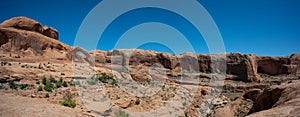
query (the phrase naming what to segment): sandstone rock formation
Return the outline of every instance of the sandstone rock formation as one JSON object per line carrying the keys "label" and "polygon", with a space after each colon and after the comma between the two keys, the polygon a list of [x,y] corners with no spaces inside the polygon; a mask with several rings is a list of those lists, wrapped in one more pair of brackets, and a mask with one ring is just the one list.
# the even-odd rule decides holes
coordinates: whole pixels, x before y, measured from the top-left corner
{"label": "sandstone rock formation", "polygon": [[1,26],[6,27],[12,27],[17,29],[21,29],[24,30],[37,32],[46,36],[52,38],[56,40],[58,40],[58,31],[53,28],[46,26],[43,27],[40,23],[32,19],[25,17],[21,16],[19,17],[15,17],[7,20],[0,24]]}
{"label": "sandstone rock formation", "polygon": [[254,105],[250,111],[250,113],[254,113],[249,115],[249,117],[271,116],[298,116],[300,112],[299,110],[300,98],[300,82],[298,81],[294,81],[290,83],[285,83],[281,85],[277,86],[274,86],[266,90],[254,101]]}

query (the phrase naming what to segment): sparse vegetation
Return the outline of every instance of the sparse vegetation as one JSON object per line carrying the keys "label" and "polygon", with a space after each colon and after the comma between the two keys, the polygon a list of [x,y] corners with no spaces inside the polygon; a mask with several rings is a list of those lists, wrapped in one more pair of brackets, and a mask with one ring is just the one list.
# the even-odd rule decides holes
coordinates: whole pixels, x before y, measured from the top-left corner
{"label": "sparse vegetation", "polygon": [[117,86],[117,82],[113,77],[109,76],[104,73],[103,74],[102,73],[100,77],[97,78],[103,83],[109,83],[114,86]]}
{"label": "sparse vegetation", "polygon": [[87,80],[87,84],[92,85],[96,85],[96,84],[98,80],[96,79],[87,79],[86,82]]}
{"label": "sparse vegetation", "polygon": [[43,86],[40,85],[38,88],[38,91],[43,91]]}
{"label": "sparse vegetation", "polygon": [[138,97],[135,102],[136,105],[139,105],[140,103],[140,99]]}
{"label": "sparse vegetation", "polygon": [[2,61],[1,64],[1,66],[4,66],[9,63],[6,61]]}
{"label": "sparse vegetation", "polygon": [[53,88],[53,84],[49,81],[46,81],[46,85],[44,86],[44,90],[50,92],[52,92]]}
{"label": "sparse vegetation", "polygon": [[68,85],[64,80],[62,84],[63,86],[64,87],[68,87]]}
{"label": "sparse vegetation", "polygon": [[46,92],[45,98],[49,98],[49,94],[47,93]]}
{"label": "sparse vegetation", "polygon": [[26,84],[20,84],[20,89],[22,89],[22,90],[28,87],[30,85]]}
{"label": "sparse vegetation", "polygon": [[62,103],[63,106],[72,107],[70,108],[75,108],[76,106],[76,102],[69,100],[64,100]]}
{"label": "sparse vegetation", "polygon": [[36,80],[36,84],[40,84],[39,80],[37,78]]}
{"label": "sparse vegetation", "polygon": [[58,80],[54,80],[56,79],[51,76],[50,77],[50,82],[52,83],[56,83],[57,81]]}
{"label": "sparse vegetation", "polygon": [[42,83],[42,84],[46,85],[47,80],[45,76],[43,76]]}
{"label": "sparse vegetation", "polygon": [[59,88],[62,87],[62,82],[58,81],[60,82],[56,82],[55,86],[57,87],[55,88]]}
{"label": "sparse vegetation", "polygon": [[10,88],[13,89],[17,89],[17,84],[14,83],[14,81],[10,81],[9,84]]}
{"label": "sparse vegetation", "polygon": [[125,111],[119,110],[115,112],[115,116],[118,117],[129,117],[129,116]]}

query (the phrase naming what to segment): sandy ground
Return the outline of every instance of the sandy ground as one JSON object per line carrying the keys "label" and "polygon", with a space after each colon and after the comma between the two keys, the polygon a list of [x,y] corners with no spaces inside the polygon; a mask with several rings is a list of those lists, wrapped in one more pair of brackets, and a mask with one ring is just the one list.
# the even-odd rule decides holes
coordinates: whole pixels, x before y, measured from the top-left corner
{"label": "sandy ground", "polygon": [[0,92],[0,116],[3,117],[52,117],[60,117],[64,116],[73,117],[85,117],[89,115],[82,113],[70,108],[55,104],[50,104],[47,100],[43,99],[31,98],[19,96],[17,95]]}

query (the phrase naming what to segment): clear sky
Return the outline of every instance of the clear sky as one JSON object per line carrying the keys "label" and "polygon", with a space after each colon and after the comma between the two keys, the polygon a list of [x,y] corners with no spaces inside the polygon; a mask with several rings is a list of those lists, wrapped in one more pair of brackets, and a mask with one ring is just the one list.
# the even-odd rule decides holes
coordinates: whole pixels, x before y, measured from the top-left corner
{"label": "clear sky", "polygon": [[[300,53],[300,0],[198,0],[206,9],[210,14],[218,27],[223,39],[226,51],[230,52],[253,53],[259,55],[284,56],[289,55],[295,52]],[[73,45],[76,34],[81,23],[85,17],[101,0],[54,0],[50,1],[36,0],[0,0],[0,8],[1,12],[0,19],[1,22],[12,17],[19,16],[26,16],[42,23],[43,25],[47,25],[56,28],[59,32],[59,40],[69,45]],[[145,9],[140,11],[135,11],[131,13],[125,14],[116,21],[110,25],[106,34],[107,39],[99,41],[98,49],[109,50],[113,48],[115,43],[114,38],[119,38],[120,34],[125,30],[139,22],[149,20],[154,21],[167,22],[176,26],[184,32],[184,30],[193,34],[186,36],[195,47],[197,53],[209,53],[204,40],[198,37],[200,35],[193,33],[193,27],[189,27],[188,22],[186,22],[181,25],[175,25],[177,17],[174,14],[166,12],[162,10],[152,9]],[[170,29],[162,25],[149,25],[145,24],[144,26],[147,27],[156,26],[156,28],[148,28],[143,30],[138,26],[129,30],[134,33],[127,33],[122,36],[135,37],[137,38],[132,38],[128,43],[129,48],[131,43],[136,41],[140,38],[148,38],[148,40],[155,38],[159,38],[172,39],[181,35],[168,35],[168,32],[172,33],[172,30],[168,31],[159,31],[159,29]],[[139,46],[143,49],[153,49],[157,51],[172,53],[170,49],[155,42]],[[151,18],[161,14],[169,14],[163,19],[159,19]],[[181,42],[177,41],[171,42],[177,44],[179,49]],[[148,16],[140,19],[139,13]],[[132,36],[137,33],[141,33],[141,35]],[[119,27],[125,25],[122,29]],[[102,11],[108,13],[110,11]],[[185,20],[179,20],[183,22]]]}

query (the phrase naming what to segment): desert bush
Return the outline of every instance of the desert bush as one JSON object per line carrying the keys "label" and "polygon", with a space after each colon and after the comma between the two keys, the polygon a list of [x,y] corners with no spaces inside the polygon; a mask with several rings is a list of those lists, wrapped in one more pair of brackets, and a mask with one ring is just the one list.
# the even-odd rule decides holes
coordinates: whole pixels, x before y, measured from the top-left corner
{"label": "desert bush", "polygon": [[58,81],[56,80],[55,79],[55,78],[51,76],[50,77],[50,82],[55,83]]}
{"label": "desert bush", "polygon": [[13,82],[15,81],[11,81],[10,80],[9,85],[11,89],[17,89],[18,86],[16,86],[18,85]]}
{"label": "desert bush", "polygon": [[43,91],[43,87],[41,85],[38,87],[38,91]]}
{"label": "desert bush", "polygon": [[110,76],[105,74],[106,73],[101,74],[100,78],[99,76],[98,79],[103,83],[109,83],[114,86],[117,86],[117,82],[114,78]]}
{"label": "desert bush", "polygon": [[62,82],[56,82],[55,86],[56,84],[56,88],[58,88],[62,87]]}
{"label": "desert bush", "polygon": [[45,98],[49,98],[49,94],[47,93],[46,92]]}
{"label": "desert bush", "polygon": [[45,76],[43,76],[42,83],[42,84],[46,85],[47,80]]}
{"label": "desert bush", "polygon": [[140,103],[140,99],[138,97],[135,102],[136,105],[139,105]]}
{"label": "desert bush", "polygon": [[115,116],[118,117],[129,117],[129,116],[125,111],[119,110],[117,111],[115,111]]}
{"label": "desert bush", "polygon": [[44,86],[44,90],[50,92],[52,92],[53,88],[53,84],[49,81],[46,81],[46,85]]}
{"label": "desert bush", "polygon": [[1,64],[1,66],[4,66],[9,63],[6,61],[2,61]]}
{"label": "desert bush", "polygon": [[74,101],[68,100],[64,100],[63,102],[62,100],[62,105],[65,106],[73,108],[77,107],[76,106],[76,102]]}
{"label": "desert bush", "polygon": [[68,85],[64,80],[62,84],[63,86],[64,87],[68,87]]}
{"label": "desert bush", "polygon": [[20,84],[20,89],[22,89],[22,90],[28,87],[30,85],[26,84]]}
{"label": "desert bush", "polygon": [[39,80],[37,78],[36,80],[36,84],[40,84]]}

